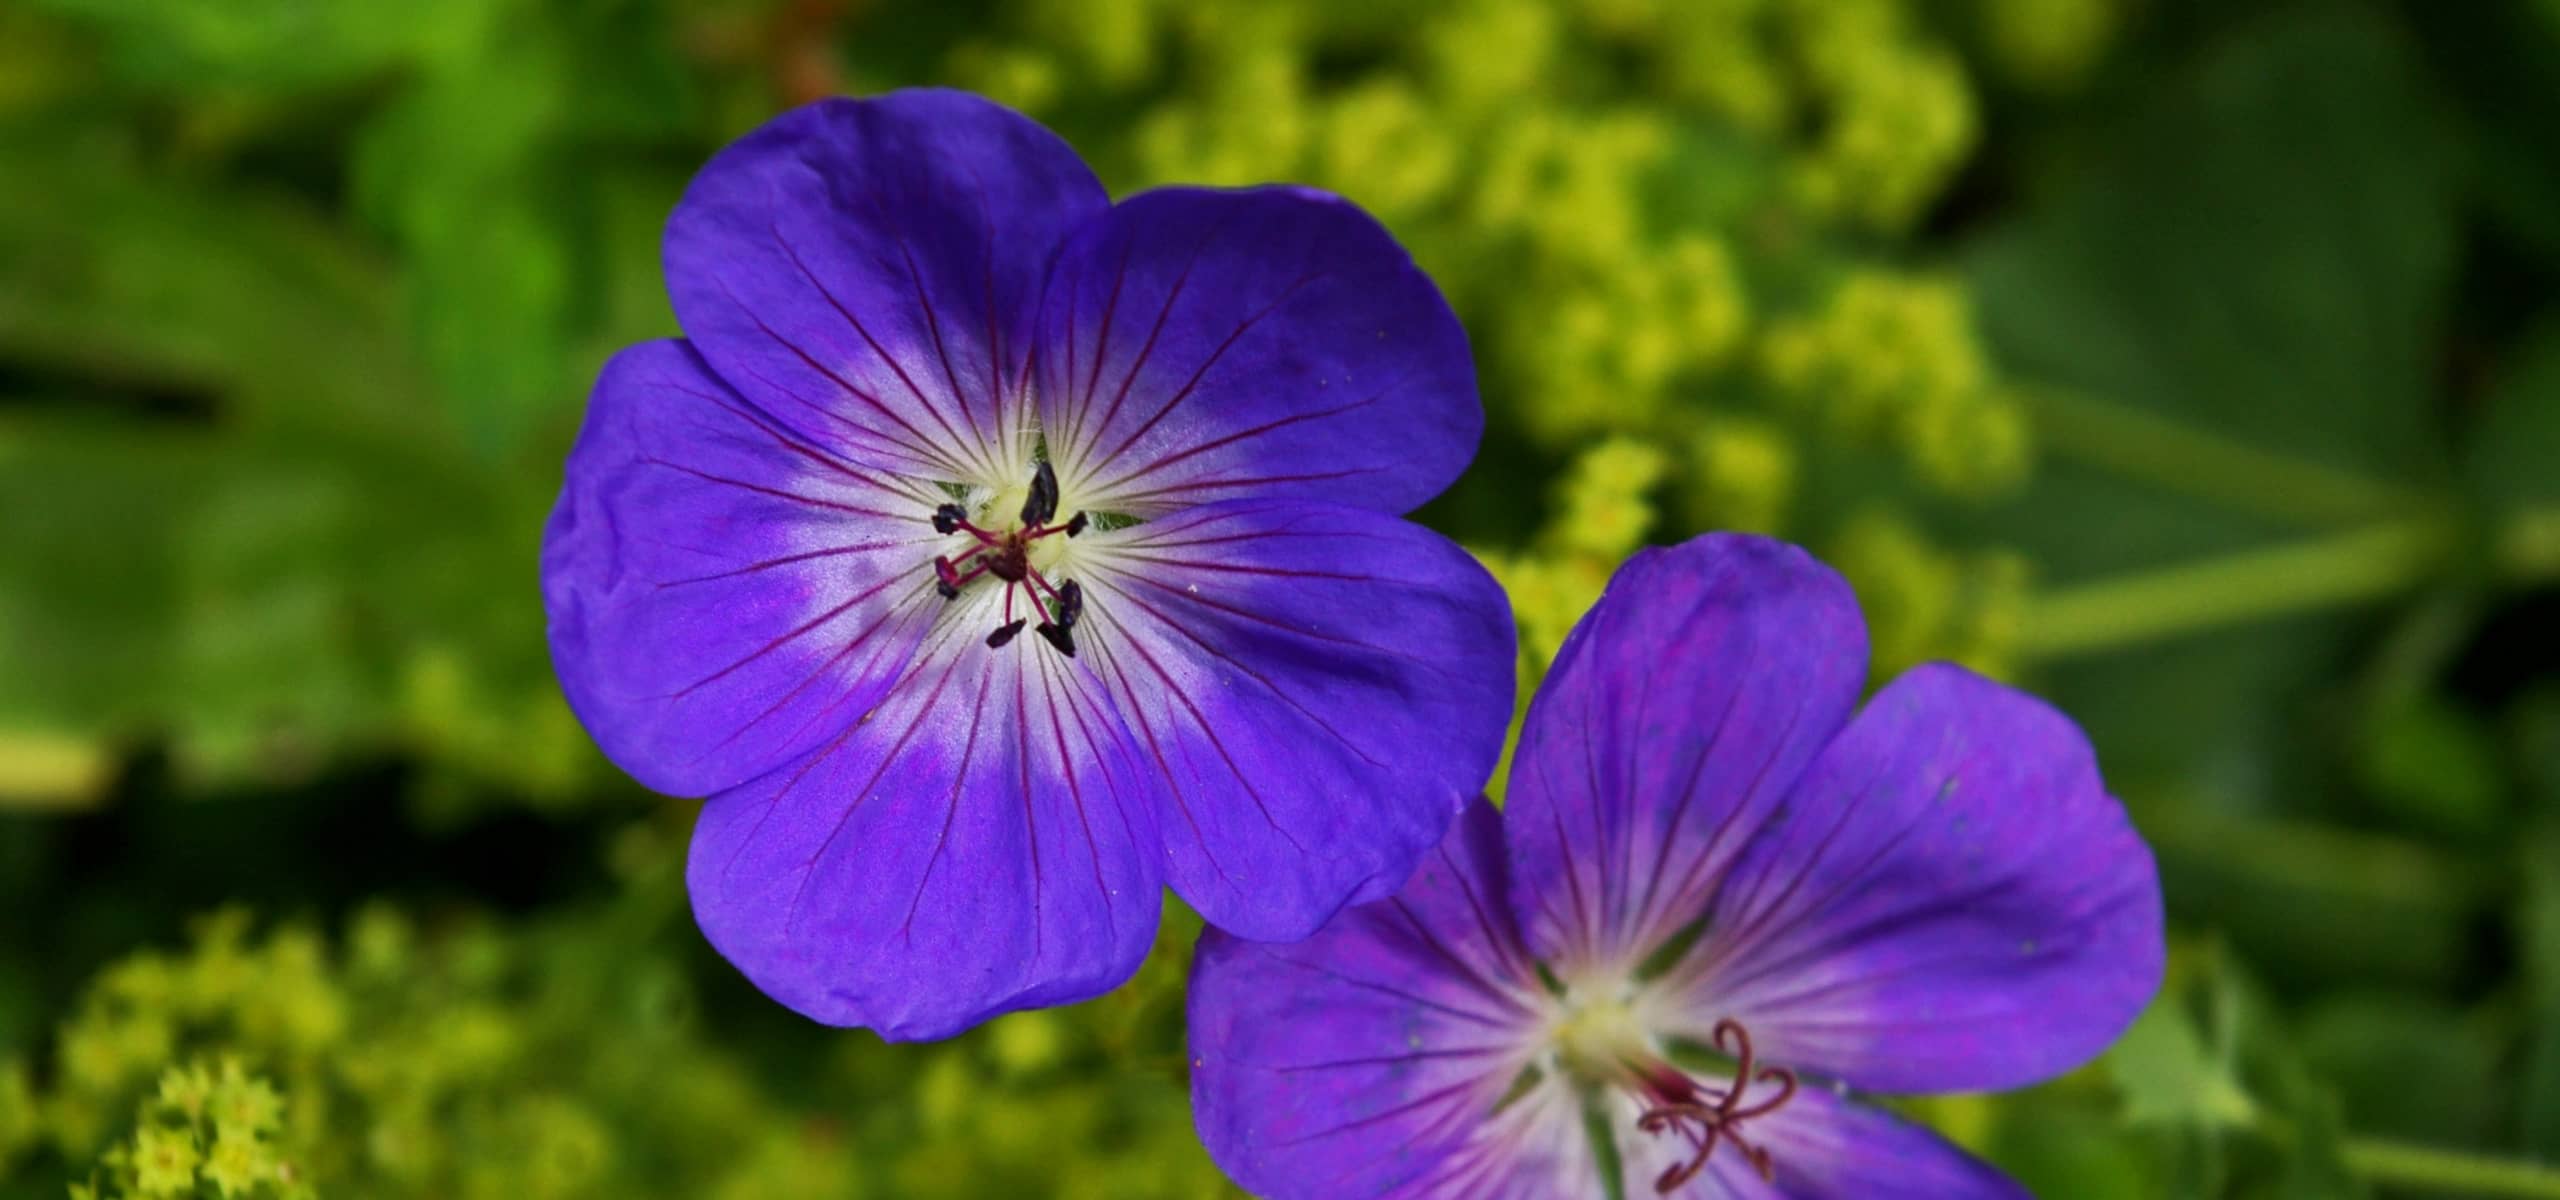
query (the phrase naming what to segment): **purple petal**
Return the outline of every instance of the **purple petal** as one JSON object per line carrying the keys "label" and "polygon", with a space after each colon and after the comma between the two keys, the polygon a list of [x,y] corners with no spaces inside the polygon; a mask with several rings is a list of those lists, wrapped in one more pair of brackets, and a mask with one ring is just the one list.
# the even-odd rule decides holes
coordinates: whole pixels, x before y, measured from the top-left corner
{"label": "purple petal", "polygon": [[1554,1155],[1582,1144],[1578,1110],[1556,1101],[1563,1088],[1553,1081],[1496,1116],[1496,1107],[1539,1050],[1545,1000],[1501,902],[1504,869],[1498,816],[1476,800],[1398,896],[1346,910],[1314,936],[1291,945],[1249,941],[1212,929],[1201,936],[1188,997],[1193,1091],[1197,1129],[1214,1160],[1247,1190],[1273,1199],[1497,1194],[1488,1184],[1545,1163],[1554,1180]]}
{"label": "purple petal", "polygon": [[866,100],[828,99],[785,113],[727,148],[703,168],[670,218],[664,250],[671,299],[687,335],[731,385],[811,438],[864,462],[938,479],[1011,485],[1029,457],[1031,434],[1022,388],[1038,288],[1055,249],[1074,228],[1105,210],[1108,196],[1068,146],[1036,123],[979,97],[943,90],[910,90]]}
{"label": "purple petal", "polygon": [[1705,942],[1663,984],[1676,990],[1695,1029],[1728,1015],[1744,1022],[1769,1060],[1884,1092],[2003,1089],[2044,1079],[2089,1060],[2115,1038],[2160,985],[2164,952],[2161,901],[2153,860],[2119,804],[2105,792],[2088,745],[2072,722],[2034,698],[1945,664],[1917,667],[1881,691],[1817,762],[1732,877]]}
{"label": "purple petal", "polygon": [[[1769,1152],[1775,1180],[1765,1183],[1732,1147],[1718,1147],[1709,1157],[1707,1169],[1670,1195],[1690,1200],[1871,1200],[1878,1197],[1925,1197],[1929,1200],[2029,1200],[2029,1194],[2011,1179],[1922,1127],[1808,1084],[1776,1112],[1742,1123],[1746,1141]],[[1652,1184],[1668,1169],[1694,1157],[1689,1146],[1672,1135],[1649,1136],[1634,1129],[1640,1106],[1621,1096],[1612,1101],[1628,1197],[1656,1195]]]}
{"label": "purple petal", "polygon": [[1002,1012],[1087,999],[1126,980],[1149,949],[1161,903],[1149,778],[1137,771],[1106,701],[1087,672],[1028,637],[999,651],[985,648],[978,610],[963,606],[941,623],[887,701],[807,759],[708,801],[695,832],[686,876],[696,917],[709,940],[767,994],[817,1021],[871,1027],[890,1040],[939,1039]]}
{"label": "purple petal", "polygon": [[1442,491],[1471,459],[1484,423],[1464,331],[1435,287],[1380,225],[1347,201],[1308,189],[1272,187],[1240,191],[1165,188],[1128,198],[1082,231],[1062,250],[1042,308],[1037,367],[1042,421],[1070,492],[1099,509],[1155,514],[1190,503],[1257,498],[1316,499],[1402,514]]}
{"label": "purple petal", "polygon": [[1457,546],[1415,525],[1365,510],[1333,505],[1256,501],[1208,505],[1130,529],[1089,535],[1076,552],[1087,599],[1078,639],[1168,790],[1158,821],[1166,845],[1168,882],[1212,923],[1245,937],[1287,941],[1308,935],[1342,905],[1392,894],[1492,771],[1510,712],[1515,646],[1506,603],[1489,575]]}
{"label": "purple petal", "polygon": [[1515,873],[1514,901],[1531,945],[1569,975],[1632,966],[1706,912],[1707,898],[1748,840],[1851,712],[1864,671],[1867,641],[1853,597],[1840,576],[1792,545],[1745,535],[1715,534],[1631,558],[1568,638],[1530,708],[1512,770],[1507,816]]}
{"label": "purple petal", "polygon": [[912,655],[931,612],[932,497],[913,493],[913,485],[848,463],[801,437],[717,380],[685,342],[663,341],[637,345],[614,358],[601,374],[546,533],[542,572],[553,659],[570,702],[605,753],[641,782],[660,791],[697,796],[753,778],[833,737],[878,698]]}

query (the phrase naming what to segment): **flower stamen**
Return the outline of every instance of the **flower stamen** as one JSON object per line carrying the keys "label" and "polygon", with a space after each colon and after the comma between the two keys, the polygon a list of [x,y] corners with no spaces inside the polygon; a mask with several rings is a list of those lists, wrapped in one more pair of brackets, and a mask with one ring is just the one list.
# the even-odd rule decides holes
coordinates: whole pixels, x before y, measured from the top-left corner
{"label": "flower stamen", "polygon": [[[1675,1131],[1688,1139],[1695,1152],[1689,1159],[1665,1170],[1654,1182],[1658,1194],[1671,1194],[1702,1171],[1719,1143],[1729,1143],[1765,1182],[1774,1182],[1774,1164],[1768,1150],[1744,1139],[1740,1124],[1772,1114],[1793,1099],[1799,1087],[1797,1076],[1785,1067],[1757,1067],[1749,1034],[1739,1022],[1726,1017],[1715,1024],[1711,1039],[1716,1050],[1736,1060],[1731,1085],[1723,1089],[1703,1089],[1685,1075],[1666,1067],[1641,1072],[1651,1104],[1637,1119],[1638,1128],[1651,1136]],[[1778,1089],[1776,1094],[1746,1107],[1742,1097],[1755,1081]]]}
{"label": "flower stamen", "polygon": [[1055,516],[1060,499],[1059,485],[1053,467],[1044,459],[1035,464],[1034,478],[1020,511],[1020,522],[1026,529],[1037,530]]}
{"label": "flower stamen", "polygon": [[973,523],[965,506],[946,502],[936,507],[930,520],[934,529],[943,535],[965,534],[976,543],[957,556],[943,555],[933,559],[936,592],[947,601],[958,599],[964,586],[985,574],[1005,583],[1001,624],[985,641],[991,649],[1009,644],[1030,620],[1014,616],[1014,589],[1024,590],[1032,611],[1042,617],[1034,630],[1056,650],[1072,658],[1076,651],[1071,633],[1083,613],[1083,597],[1079,585],[1070,579],[1054,584],[1031,562],[1030,549],[1036,541],[1059,534],[1073,538],[1089,527],[1088,515],[1079,510],[1062,523],[1052,524],[1060,502],[1060,490],[1053,467],[1045,460],[1038,463],[1015,528],[1000,534]]}

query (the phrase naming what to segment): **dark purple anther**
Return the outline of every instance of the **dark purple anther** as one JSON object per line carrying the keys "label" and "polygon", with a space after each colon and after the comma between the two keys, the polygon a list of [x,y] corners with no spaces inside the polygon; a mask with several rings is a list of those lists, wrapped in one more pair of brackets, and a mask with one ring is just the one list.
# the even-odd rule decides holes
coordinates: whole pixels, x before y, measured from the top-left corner
{"label": "dark purple anther", "polygon": [[1062,630],[1071,631],[1080,619],[1083,606],[1083,596],[1080,584],[1069,579],[1058,586],[1056,599],[1052,607],[1055,624]]}
{"label": "dark purple anther", "polygon": [[[1045,462],[1039,463],[1022,511],[1023,527],[998,534],[969,523],[964,507],[952,502],[937,506],[932,517],[935,528],[946,533],[966,531],[978,544],[956,561],[948,555],[933,559],[936,592],[945,600],[957,600],[963,587],[983,573],[1004,583],[1005,617],[1013,613],[1013,587],[1021,586],[1035,607],[1035,615],[1055,619],[1040,622],[1044,638],[1072,656],[1074,647],[1067,635],[1080,618],[1084,600],[1080,586],[1071,581],[1055,587],[1032,564],[1028,548],[1041,538],[1082,528],[1085,522],[1081,513],[1065,525],[1051,526],[1044,523],[1056,513],[1059,492],[1054,469]],[[1001,626],[985,640],[990,649],[1011,643],[1031,617]],[[1044,590],[1053,599],[1044,605],[1038,598]]]}
{"label": "dark purple anther", "polygon": [[1021,522],[1025,528],[1035,530],[1044,525],[1056,514],[1060,498],[1059,487],[1055,472],[1049,462],[1043,460],[1036,464],[1035,476],[1020,513]]}
{"label": "dark purple anther", "polygon": [[1072,538],[1078,535],[1088,527],[1088,518],[1086,513],[1079,511],[1071,517],[1064,527],[1064,531],[1068,537]]}
{"label": "dark purple anther", "polygon": [[1053,647],[1066,656],[1071,658],[1075,656],[1075,648],[1071,634],[1067,628],[1051,623],[1042,623],[1034,630]]}

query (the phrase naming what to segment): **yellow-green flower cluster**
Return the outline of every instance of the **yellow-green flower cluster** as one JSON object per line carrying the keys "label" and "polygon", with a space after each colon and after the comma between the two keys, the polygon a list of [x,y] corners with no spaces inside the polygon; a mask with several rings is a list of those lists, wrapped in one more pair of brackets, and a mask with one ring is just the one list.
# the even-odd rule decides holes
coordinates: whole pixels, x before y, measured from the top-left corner
{"label": "yellow-green flower cluster", "polygon": [[32,1085],[25,1063],[15,1058],[0,1058],[0,1179],[5,1179],[19,1157],[32,1148],[38,1137],[38,1114]]}
{"label": "yellow-green flower cluster", "polygon": [[[1898,511],[1876,505],[1856,512],[1820,548],[1854,585],[1868,623],[1877,678],[1887,678],[1916,663],[1936,659],[1960,662],[1997,677],[2012,675],[2033,572],[2021,555],[2002,549],[1967,552],[1944,549]],[[1476,553],[1510,594],[1521,642],[1525,690],[1534,684],[1623,559],[1648,540],[1659,514],[1654,496],[1674,461],[1661,448],[1629,439],[1611,439],[1580,454],[1562,475],[1551,504],[1552,516],[1523,549],[1509,552],[1481,549]],[[1760,531],[1774,525],[1796,471],[1786,440],[1761,423],[1740,420],[1714,423],[1696,435],[1694,466],[1714,486],[1700,489],[1712,527]]]}
{"label": "yellow-green flower cluster", "polygon": [[1576,458],[1556,486],[1554,515],[1523,550],[1515,552],[1478,551],[1478,555],[1504,587],[1512,600],[1528,682],[1532,684],[1554,657],[1571,627],[1598,597],[1618,564],[1645,541],[1657,515],[1651,496],[1669,466],[1667,455],[1650,445],[1628,439],[1615,439],[1596,445]]}
{"label": "yellow-green flower cluster", "polygon": [[237,1059],[226,1058],[217,1065],[199,1059],[165,1069],[155,1090],[140,1103],[133,1134],[114,1143],[99,1156],[98,1169],[71,1189],[72,1196],[101,1199],[217,1196],[224,1200],[303,1200],[316,1195],[296,1153],[276,1140],[286,1131],[286,1101],[267,1079],[248,1073]]}
{"label": "yellow-green flower cluster", "polygon": [[1850,273],[1816,314],[1775,322],[1762,342],[1760,367],[1775,391],[1812,411],[1842,438],[1888,444],[1903,453],[1920,479],[1947,493],[1978,498],[2005,493],[2022,484],[2032,464],[2031,431],[2024,408],[1994,381],[1962,290],[1949,281],[1862,270]]}
{"label": "yellow-green flower cluster", "polygon": [[[1033,0],[1014,26],[992,22],[950,56],[954,75],[1060,121],[1118,185],[1299,179],[1342,192],[1378,213],[1452,295],[1477,344],[1492,419],[1510,436],[1571,457],[1543,525],[1522,540],[1482,551],[1512,595],[1532,680],[1621,559],[1647,538],[1659,502],[1681,519],[1665,539],[1713,528],[1759,531],[1850,550],[1888,662],[1935,654],[2003,665],[2026,570],[2012,555],[1936,549],[1907,507],[1843,530],[1832,522],[1858,504],[1800,505],[1808,489],[1841,490],[1831,446],[1887,451],[1923,490],[1971,500],[2012,492],[2033,465],[2028,415],[1989,363],[1959,284],[1879,259],[1875,236],[1902,232],[1930,207],[1971,152],[1979,132],[1972,86],[1935,10],[1911,0],[1460,0],[1417,15],[1353,0],[1308,5],[1118,6],[1099,18],[1072,0]],[[2080,0],[2073,12],[2041,17],[2045,71],[2104,45],[2115,0]],[[1124,134],[1072,125],[1100,93],[1137,109]]]}
{"label": "yellow-green flower cluster", "polygon": [[1905,31],[1908,16],[1894,0],[1794,0],[1781,6],[1795,35],[1793,47],[1803,83],[1802,107],[1819,126],[1811,146],[1795,160],[1792,181],[1798,197],[1815,213],[1887,232],[1905,227],[1920,214],[1974,147],[1977,120],[1971,90],[1955,57],[1941,47],[1910,42]]}
{"label": "yellow-green flower cluster", "polygon": [[1872,675],[1880,682],[1917,663],[1934,660],[1956,661],[1999,679],[2015,675],[2020,632],[2032,578],[2031,566],[2015,552],[1995,549],[1967,553],[1941,548],[1904,516],[1878,507],[1853,516],[1823,550],[1855,587],[1870,632]]}
{"label": "yellow-green flower cluster", "polygon": [[1635,439],[1612,439],[1588,448],[1573,461],[1557,484],[1551,502],[1552,516],[1525,545],[1513,550],[1477,548],[1473,551],[1502,585],[1511,603],[1519,639],[1521,672],[1512,727],[1501,760],[1487,785],[1488,795],[1500,803],[1527,702],[1577,620],[1595,603],[1620,562],[1646,542],[1657,516],[1653,495],[1671,463],[1664,451]]}
{"label": "yellow-green flower cluster", "polygon": [[424,781],[422,800],[449,808],[495,781],[542,807],[571,805],[600,774],[598,755],[555,688],[526,692],[500,690],[475,676],[467,657],[452,646],[430,646],[414,651],[399,677],[398,712],[406,733],[416,744],[434,747],[436,772]]}
{"label": "yellow-green flower cluster", "polygon": [[1652,255],[1596,275],[1587,286],[1559,287],[1538,331],[1513,336],[1499,347],[1526,393],[1539,399],[1518,411],[1525,432],[1551,444],[1567,444],[1581,436],[1648,429],[1673,412],[1664,399],[1682,378],[1698,378],[1728,362],[1743,339],[1747,315],[1738,272],[1724,243],[1704,234],[1681,234]]}
{"label": "yellow-green flower cluster", "polygon": [[1754,278],[1793,275],[1852,252],[1822,231],[1897,230],[1931,203],[1974,144],[1973,99],[1959,62],[1906,0],[1461,0],[1418,16],[1352,0],[1306,5],[1118,5],[1106,17],[1070,0],[1033,0],[1012,28],[999,21],[950,54],[950,75],[1049,117],[1071,91],[1084,106],[1116,93],[1138,108],[1132,123],[1077,139],[1119,183],[1307,181],[1342,192],[1379,213],[1455,296],[1489,363],[1488,391],[1520,428],[1560,448],[1606,433],[1671,434],[1731,400],[1727,371],[1748,347]]}
{"label": "yellow-green flower cluster", "polygon": [[1775,535],[1784,532],[1798,483],[1797,447],[1782,428],[1770,420],[1747,415],[1721,415],[1705,419],[1687,441],[1688,492],[1692,528],[1735,530]]}
{"label": "yellow-green flower cluster", "polygon": [[2084,80],[2112,43],[2125,17],[2125,0],[1980,0],[1979,26],[1983,34],[1989,60],[2008,79],[2026,88],[2056,92],[2069,90]]}
{"label": "yellow-green flower cluster", "polygon": [[325,966],[319,941],[306,931],[287,930],[259,942],[250,942],[248,915],[233,909],[198,921],[191,953],[177,959],[152,951],[140,951],[105,970],[57,1037],[55,1070],[62,1086],[41,1109],[41,1118],[55,1145],[76,1153],[98,1144],[108,1122],[174,1058],[199,1043],[253,1049],[258,1059],[305,1063],[338,1042],[348,1022],[347,1000]]}
{"label": "yellow-green flower cluster", "polygon": [[[932,1049],[885,1046],[867,1034],[820,1035],[792,1020],[785,1053],[802,1065],[789,1098],[768,1091],[752,1059],[706,1024],[679,952],[695,944],[681,889],[682,820],[634,825],[610,846],[617,895],[521,925],[455,912],[424,920],[384,903],[360,909],[332,939],[295,924],[260,934],[247,913],[229,909],[199,922],[183,952],[141,951],[101,971],[58,1036],[50,1084],[30,1089],[24,1071],[0,1067],[0,1189],[26,1178],[69,1178],[91,1200],[335,1196],[461,1200],[556,1200],[592,1196],[772,1197],[1051,1194],[1135,1200],[1228,1194],[1189,1130],[1181,1063],[1180,989],[1197,920],[1176,910],[1138,981],[1073,1013],[1024,1013]],[[11,1144],[39,1136],[29,1175],[11,1174]]]}

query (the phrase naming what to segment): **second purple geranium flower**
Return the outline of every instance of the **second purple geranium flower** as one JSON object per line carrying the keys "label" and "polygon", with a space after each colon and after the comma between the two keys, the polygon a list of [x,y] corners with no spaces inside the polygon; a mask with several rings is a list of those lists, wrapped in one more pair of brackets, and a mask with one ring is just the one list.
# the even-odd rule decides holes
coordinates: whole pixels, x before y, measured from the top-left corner
{"label": "second purple geranium flower", "polygon": [[1397,517],[1441,491],[1471,458],[1483,422],[1464,334],[1439,293],[1378,224],[1339,199],[1301,189],[1153,190],[1115,204],[1063,141],[1015,113],[963,93],[915,91],[794,110],[739,141],[706,165],[671,218],[664,246],[670,293],[686,337],[625,350],[600,378],[545,542],[543,572],[554,659],[573,707],[614,762],[658,791],[707,796],[687,868],[696,917],[710,940],[766,992],[812,1017],[905,1039],[945,1036],[1002,1011],[1087,998],[1127,978],[1148,950],[1166,883],[1214,923],[1248,938],[1292,939],[1401,885],[1492,768],[1510,709],[1513,635],[1499,589],[1457,546]]}
{"label": "second purple geranium flower", "polygon": [[1199,1128],[1215,1160],[1263,1197],[1566,1200],[1626,1195],[1812,1200],[2020,1198],[2017,1185],[1921,1129],[1851,1100],[1851,1089],[1912,1092],[2000,1089],[2044,1079],[2087,1060],[2121,1032],[2161,983],[2164,953],[2160,889],[2150,854],[2100,780],[2089,746],[2068,719],[2031,697],[1943,663],[1907,671],[1853,714],[1867,662],[1865,630],[1845,581],[1795,547],[1742,535],[1712,535],[1632,558],[1567,640],[1528,711],[1503,812],[1478,803],[1401,894],[1346,912],[1316,937],[1282,946],[1204,934],[1189,995],[1194,1097]]}

